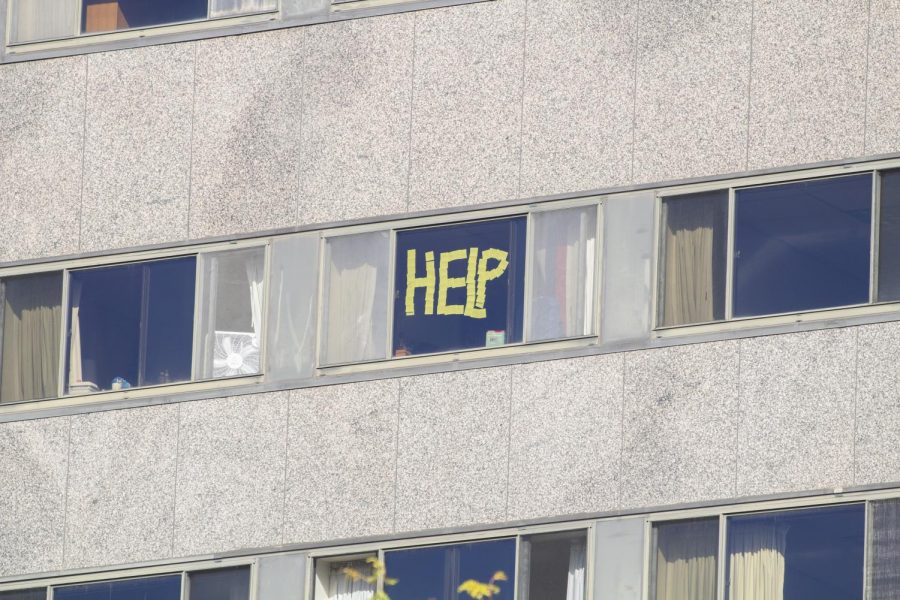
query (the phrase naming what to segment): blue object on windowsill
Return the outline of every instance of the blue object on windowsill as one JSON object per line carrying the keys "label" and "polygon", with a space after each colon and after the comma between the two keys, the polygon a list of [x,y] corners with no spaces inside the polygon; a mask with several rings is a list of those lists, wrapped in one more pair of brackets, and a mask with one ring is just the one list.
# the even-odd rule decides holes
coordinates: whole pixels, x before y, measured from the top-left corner
{"label": "blue object on windowsill", "polygon": [[128,389],[132,387],[128,381],[121,377],[114,377],[111,383],[111,390],[119,390]]}

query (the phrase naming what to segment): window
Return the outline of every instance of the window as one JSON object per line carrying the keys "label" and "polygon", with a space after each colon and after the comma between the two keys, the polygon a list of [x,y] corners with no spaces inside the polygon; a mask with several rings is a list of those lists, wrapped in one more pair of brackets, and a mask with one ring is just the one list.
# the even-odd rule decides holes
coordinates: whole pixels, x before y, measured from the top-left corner
{"label": "window", "polygon": [[40,588],[38,589],[31,589],[0,592],[0,600],[46,600],[46,588]]}
{"label": "window", "polygon": [[585,531],[561,532],[528,536],[520,538],[518,585],[518,599],[523,600],[586,600],[586,591],[587,543]]}
{"label": "window", "polygon": [[715,600],[717,596],[717,563],[719,532],[718,518],[656,523],[652,530],[651,564],[649,589],[651,600]]}
{"label": "window", "polygon": [[10,33],[9,42],[14,44],[71,38],[86,35],[185,23],[191,23],[229,17],[270,12],[278,10],[278,0],[10,0]]}
{"label": "window", "polygon": [[179,600],[181,594],[182,576],[179,574],[119,580],[53,587],[53,599],[58,600],[131,600],[138,597],[144,600]]}
{"label": "window", "polygon": [[[861,305],[873,302],[872,290],[873,172],[666,197],[662,199],[658,326],[666,327]],[[897,237],[889,233],[895,209],[891,200],[896,184],[893,173],[877,174],[885,183],[885,219],[882,226],[882,249],[887,250]],[[885,292],[876,297],[887,299],[896,285],[885,272]]]}
{"label": "window", "polygon": [[186,597],[192,600],[248,600],[250,589],[250,569],[246,567],[234,567],[207,571],[199,571],[188,573]]}

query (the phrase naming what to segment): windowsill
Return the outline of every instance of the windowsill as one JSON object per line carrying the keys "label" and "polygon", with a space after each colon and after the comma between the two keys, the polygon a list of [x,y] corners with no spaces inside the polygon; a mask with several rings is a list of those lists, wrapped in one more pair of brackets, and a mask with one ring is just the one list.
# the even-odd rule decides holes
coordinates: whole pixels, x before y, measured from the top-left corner
{"label": "windowsill", "polygon": [[575,348],[584,348],[598,345],[597,335],[589,335],[572,338],[535,342],[526,342],[495,347],[465,349],[447,352],[388,358],[388,359],[320,366],[318,370],[320,375],[339,375],[377,371],[385,371],[430,365],[462,363],[493,357],[522,356],[538,352]]}
{"label": "windowsill", "polygon": [[0,404],[0,415],[9,413],[33,410],[37,408],[46,409],[51,409],[64,406],[79,406],[138,398],[151,398],[155,396],[170,396],[182,393],[209,390],[225,389],[242,386],[263,383],[263,374],[257,375],[167,384],[114,391],[110,390],[81,394],[68,395],[54,398],[22,401]]}
{"label": "windowsill", "polygon": [[880,303],[848,306],[793,313],[737,318],[727,321],[723,321],[666,327],[656,327],[653,331],[653,337],[657,339],[674,338],[694,335],[735,331],[743,331],[774,326],[801,323],[814,323],[893,313],[900,311],[900,303],[896,302]]}

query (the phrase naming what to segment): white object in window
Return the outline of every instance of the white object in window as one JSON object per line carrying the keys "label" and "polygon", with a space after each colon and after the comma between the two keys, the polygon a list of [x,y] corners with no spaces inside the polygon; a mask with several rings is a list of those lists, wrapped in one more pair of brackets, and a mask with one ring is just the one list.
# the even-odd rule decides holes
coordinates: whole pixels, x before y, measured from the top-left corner
{"label": "white object in window", "polygon": [[567,579],[566,600],[585,600],[585,578],[586,556],[586,545],[584,541],[580,541],[572,544],[570,549],[569,564]]}
{"label": "white object in window", "polygon": [[371,570],[365,561],[356,561],[348,563],[336,563],[331,565],[328,586],[328,600],[371,600],[375,590],[373,584],[361,579],[355,579],[345,576],[343,569],[347,567],[364,572]]}
{"label": "white object in window", "polygon": [[216,331],[213,361],[213,370],[212,377],[217,378],[256,374],[260,371],[259,367],[260,353],[258,337],[254,332],[242,332]]}
{"label": "white object in window", "polygon": [[73,0],[11,0],[10,22],[10,42],[14,43],[29,42],[71,37],[76,33],[78,3]]}
{"label": "white object in window", "polygon": [[211,0],[209,10],[209,18],[215,18],[269,11],[273,11],[277,9],[277,0]]}

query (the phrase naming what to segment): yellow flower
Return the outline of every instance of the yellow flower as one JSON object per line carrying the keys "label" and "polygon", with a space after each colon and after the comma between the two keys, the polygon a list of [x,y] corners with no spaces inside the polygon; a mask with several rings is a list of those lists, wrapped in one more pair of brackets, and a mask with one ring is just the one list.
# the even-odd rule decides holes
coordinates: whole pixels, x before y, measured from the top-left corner
{"label": "yellow flower", "polygon": [[491,598],[496,594],[500,594],[500,588],[492,583],[484,583],[470,579],[462,583],[458,589],[458,593],[466,593],[474,600],[482,600],[485,598]]}
{"label": "yellow flower", "polygon": [[506,574],[502,571],[498,571],[496,572],[495,572],[491,579],[491,582],[496,581],[507,581],[508,579]]}

